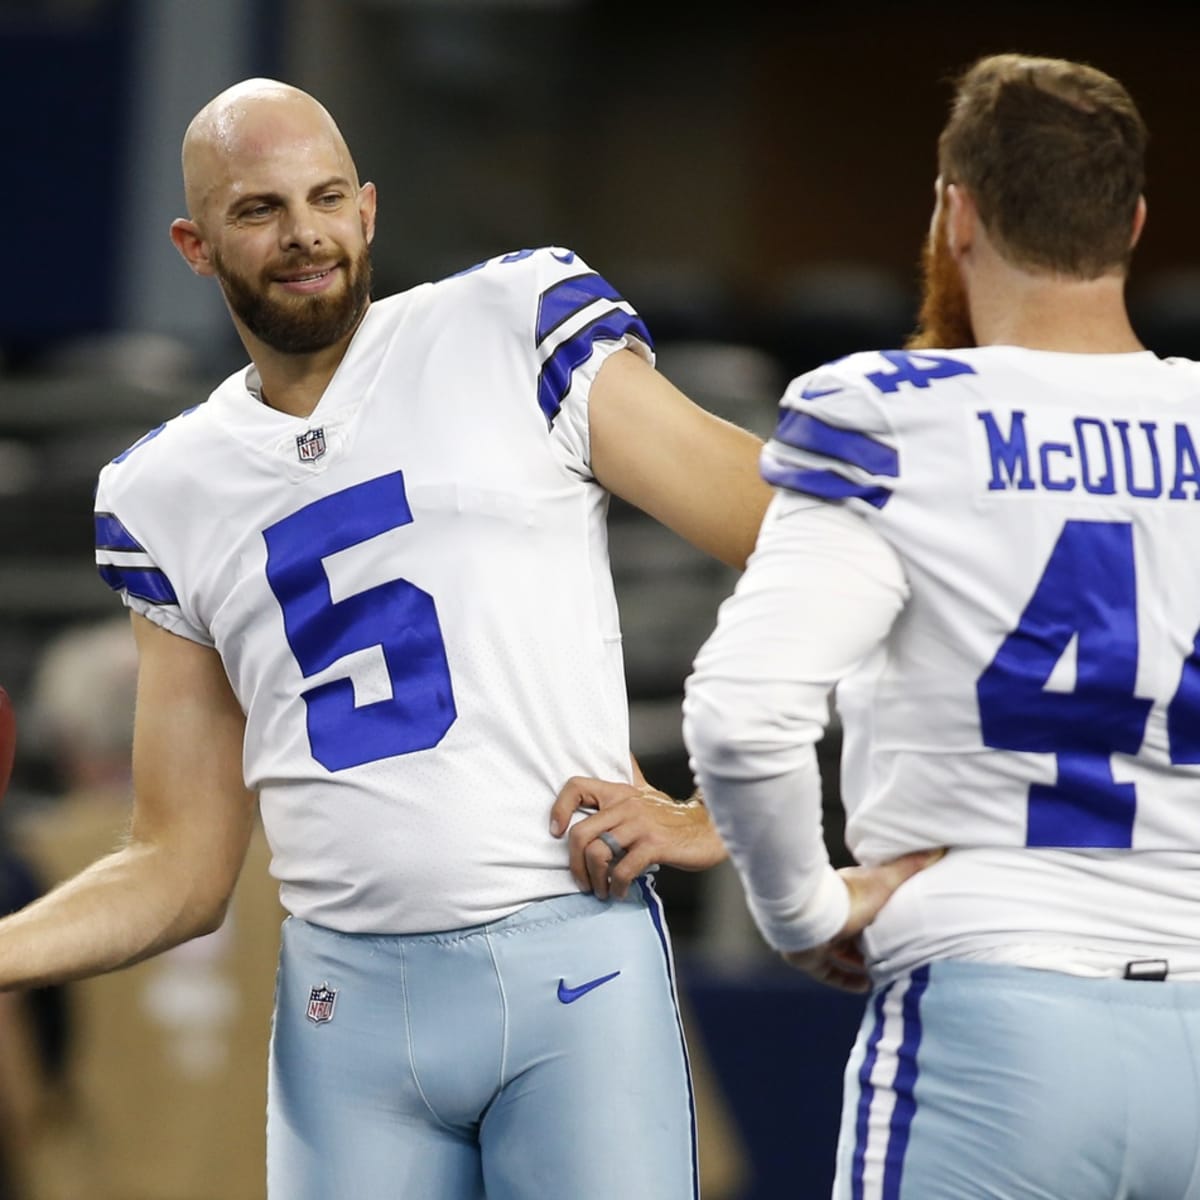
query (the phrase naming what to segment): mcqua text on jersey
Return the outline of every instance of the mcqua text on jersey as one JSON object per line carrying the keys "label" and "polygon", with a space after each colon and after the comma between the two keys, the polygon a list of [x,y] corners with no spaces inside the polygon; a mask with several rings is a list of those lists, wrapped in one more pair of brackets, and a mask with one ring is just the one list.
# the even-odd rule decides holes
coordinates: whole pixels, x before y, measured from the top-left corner
{"label": "mcqua text on jersey", "polygon": [[1185,423],[1066,414],[1053,410],[1030,411],[1015,409],[1007,412],[984,410],[975,413],[986,440],[990,476],[987,482],[988,491],[1020,491],[1084,492],[1100,496],[1124,495],[1144,499],[1200,500],[1200,456],[1197,452],[1197,438]]}

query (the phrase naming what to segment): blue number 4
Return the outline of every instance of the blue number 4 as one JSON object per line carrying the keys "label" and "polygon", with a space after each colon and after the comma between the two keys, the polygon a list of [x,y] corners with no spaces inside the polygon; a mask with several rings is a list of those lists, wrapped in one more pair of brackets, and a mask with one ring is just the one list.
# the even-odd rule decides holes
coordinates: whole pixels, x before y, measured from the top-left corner
{"label": "blue number 4", "polygon": [[881,393],[896,393],[902,384],[908,384],[919,389],[927,389],[932,381],[967,374],[975,374],[974,368],[968,363],[942,355],[896,350],[883,350],[878,353],[889,365],[890,369],[867,373],[866,377]]}
{"label": "blue number 4", "polygon": [[265,530],[268,582],[282,609],[287,641],[305,678],[315,675],[354,653],[375,647],[381,650],[392,689],[392,698],[356,707],[352,680],[348,676],[323,682],[304,692],[309,742],[314,758],[332,772],[433,747],[443,738],[457,716],[442,634],[432,597],[406,579],[394,580],[334,602],[322,558],[413,522],[401,472],[396,472],[350,487],[309,504]]}
{"label": "blue number 4", "polygon": [[[1109,756],[1138,753],[1153,700],[1134,696],[1138,656],[1136,577],[1132,527],[1129,523],[1067,520],[1022,617],[976,683],[984,745],[1000,749],[1056,755],[1056,783],[1030,785],[1026,844],[1033,846],[1090,847],[1131,847],[1136,803],[1135,784],[1115,781]],[[1181,683],[1167,711],[1171,762],[1200,762],[1200,638],[1184,666]],[[1077,673],[1070,692],[1046,688],[1053,670],[1074,640]]]}

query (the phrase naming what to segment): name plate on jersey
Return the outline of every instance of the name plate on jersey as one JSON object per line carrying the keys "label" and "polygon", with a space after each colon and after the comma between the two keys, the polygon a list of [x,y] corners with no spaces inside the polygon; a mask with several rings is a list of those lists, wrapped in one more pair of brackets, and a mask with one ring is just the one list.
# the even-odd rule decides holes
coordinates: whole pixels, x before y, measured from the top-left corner
{"label": "name plate on jersey", "polygon": [[1192,501],[1200,499],[1200,422],[1195,432],[1184,422],[1058,412],[985,409],[975,413],[976,425],[972,448],[986,494],[1029,495],[1048,492]]}

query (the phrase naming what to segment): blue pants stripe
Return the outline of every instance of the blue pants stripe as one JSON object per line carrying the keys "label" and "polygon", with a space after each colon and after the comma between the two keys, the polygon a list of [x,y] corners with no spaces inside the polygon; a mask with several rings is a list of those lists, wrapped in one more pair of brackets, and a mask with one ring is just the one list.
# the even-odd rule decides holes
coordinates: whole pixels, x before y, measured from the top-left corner
{"label": "blue pants stripe", "polygon": [[[661,946],[673,995],[678,997],[678,988],[670,943],[663,918],[662,903],[648,877],[642,875],[637,881],[644,898]],[[700,1196],[696,1106],[690,1058],[682,1018],[676,998],[675,1011],[681,1048],[687,1068],[687,1089],[692,1131],[692,1166],[693,1200],[699,1200]]]}
{"label": "blue pants stripe", "polygon": [[903,1038],[899,1050],[897,1070],[893,1088],[896,1098],[890,1124],[883,1184],[883,1200],[899,1200],[904,1160],[914,1115],[916,1111],[915,1088],[918,1072],[917,1055],[921,1040],[920,1002],[929,981],[929,969],[926,964],[912,973],[910,985],[903,999]]}

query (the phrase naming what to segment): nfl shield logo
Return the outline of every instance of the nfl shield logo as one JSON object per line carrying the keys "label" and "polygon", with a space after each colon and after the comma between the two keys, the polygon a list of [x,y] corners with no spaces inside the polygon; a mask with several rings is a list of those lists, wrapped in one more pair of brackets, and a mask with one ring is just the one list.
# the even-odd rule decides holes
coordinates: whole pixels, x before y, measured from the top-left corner
{"label": "nfl shield logo", "polygon": [[306,1012],[307,1019],[317,1024],[329,1022],[333,1017],[337,994],[337,989],[331,989],[327,981],[321,985],[311,989]]}
{"label": "nfl shield logo", "polygon": [[323,427],[308,430],[296,438],[296,442],[299,459],[304,462],[314,462],[322,457],[326,451],[326,441]]}

